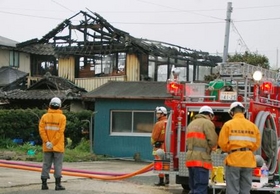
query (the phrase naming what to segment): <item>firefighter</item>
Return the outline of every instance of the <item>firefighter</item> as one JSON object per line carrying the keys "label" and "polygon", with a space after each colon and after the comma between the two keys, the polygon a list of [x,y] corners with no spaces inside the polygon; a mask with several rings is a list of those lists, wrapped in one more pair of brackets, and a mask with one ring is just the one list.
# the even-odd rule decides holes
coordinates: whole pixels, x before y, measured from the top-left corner
{"label": "firefighter", "polygon": [[228,153],[225,159],[225,163],[226,194],[249,194],[251,189],[252,179],[252,170],[256,165],[256,160],[253,152],[257,150],[260,146],[261,140],[260,133],[257,126],[253,123],[244,117],[245,109],[241,102],[233,102],[230,106],[229,113],[232,119],[224,123],[219,135],[218,144],[222,151]]}
{"label": "firefighter", "polygon": [[40,136],[42,140],[43,146],[42,144],[43,152],[43,163],[41,175],[42,185],[41,190],[48,190],[47,179],[50,179],[49,174],[53,162],[54,166],[55,190],[65,190],[65,188],[61,185],[62,169],[63,158],[64,150],[64,133],[66,125],[66,117],[63,113],[61,109],[61,99],[55,97],[50,100],[48,111],[41,118],[39,124],[39,130]]}
{"label": "firefighter", "polygon": [[217,141],[218,137],[216,132],[214,123],[212,122],[214,115],[212,108],[208,106],[202,106],[199,111],[199,114],[194,116],[194,120],[187,126],[186,141],[186,147],[187,151],[186,156],[186,166],[189,171],[189,185],[191,194],[207,194],[208,190],[209,178],[209,172],[212,168],[211,153],[212,149],[217,146]]}
{"label": "firefighter", "polygon": [[[162,107],[156,107],[156,115],[157,121],[153,128],[152,134],[151,137],[151,143],[153,147],[153,154],[156,160],[157,159],[163,159],[162,156],[163,158],[162,154],[158,154],[156,153],[162,153],[160,152],[165,151],[165,147],[164,142],[165,138],[165,134],[167,119],[167,110],[165,107],[161,106]],[[164,186],[169,184],[169,174],[160,174],[158,175],[159,179],[159,182],[155,183],[156,186]],[[164,179],[165,177],[165,181]]]}

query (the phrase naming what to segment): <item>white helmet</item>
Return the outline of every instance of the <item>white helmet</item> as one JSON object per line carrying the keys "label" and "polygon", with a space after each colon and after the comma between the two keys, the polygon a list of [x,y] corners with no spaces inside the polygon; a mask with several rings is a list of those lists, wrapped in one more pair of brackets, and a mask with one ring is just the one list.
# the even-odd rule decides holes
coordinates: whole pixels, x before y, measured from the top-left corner
{"label": "white helmet", "polygon": [[214,115],[212,108],[208,106],[202,106],[199,111],[199,113],[207,112]]}
{"label": "white helmet", "polygon": [[49,104],[49,106],[61,107],[61,100],[57,97],[53,97],[55,98],[52,98]]}
{"label": "white helmet", "polygon": [[165,151],[162,149],[160,148],[156,150],[155,154],[161,158],[162,159],[164,159],[165,155]]}
{"label": "white helmet", "polygon": [[161,106],[162,107],[156,107],[156,113],[161,113],[167,115],[167,109],[165,107]]}
{"label": "white helmet", "polygon": [[232,111],[234,108],[239,107],[243,108],[244,112],[243,110],[244,113],[245,109],[242,103],[240,102],[233,102],[230,106],[228,113],[232,112]]}

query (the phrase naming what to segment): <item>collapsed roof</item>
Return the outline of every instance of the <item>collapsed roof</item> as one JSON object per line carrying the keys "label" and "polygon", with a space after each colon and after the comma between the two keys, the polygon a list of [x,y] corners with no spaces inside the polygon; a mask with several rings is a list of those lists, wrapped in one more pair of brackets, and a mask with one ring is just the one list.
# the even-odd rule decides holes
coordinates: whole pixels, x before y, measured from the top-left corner
{"label": "collapsed roof", "polygon": [[195,61],[201,65],[216,66],[216,63],[221,62],[221,57],[208,55],[209,53],[195,50],[168,43],[146,39],[136,38],[132,36],[128,33],[114,27],[101,16],[97,13],[90,11],[91,15],[84,11],[81,11],[73,16],[65,20],[45,35],[40,39],[33,39],[17,44],[17,48],[21,51],[33,54],[44,55],[52,55],[58,57],[78,56],[89,57],[93,56],[95,54],[109,54],[119,52],[132,53],[145,53],[157,57],[168,57],[181,60],[186,60],[191,62]]}
{"label": "collapsed roof", "polygon": [[18,89],[6,91],[4,92],[0,92],[0,97],[1,99],[34,100],[34,99],[39,100],[49,100],[53,97],[56,96],[64,100],[71,99],[80,99],[83,93],[84,93],[88,92],[83,88],[77,86],[73,83],[66,79],[57,76],[53,76],[48,74],[46,74],[43,78],[25,90]]}

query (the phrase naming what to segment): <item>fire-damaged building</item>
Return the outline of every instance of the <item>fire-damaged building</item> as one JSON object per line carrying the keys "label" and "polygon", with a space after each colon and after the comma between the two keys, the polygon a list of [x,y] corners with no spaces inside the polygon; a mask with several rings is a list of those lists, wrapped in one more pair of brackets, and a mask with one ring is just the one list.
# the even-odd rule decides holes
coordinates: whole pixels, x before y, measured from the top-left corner
{"label": "fire-damaged building", "polygon": [[[31,100],[36,98],[27,96],[29,94],[36,95],[35,90],[37,94],[46,94],[42,91],[37,93],[39,89],[56,89],[54,94],[65,91],[60,97],[78,111],[77,104],[85,105],[84,108],[90,107],[95,113],[91,123],[91,137],[94,143],[93,147],[95,153],[117,157],[130,157],[139,152],[142,159],[151,159],[150,134],[155,121],[154,108],[158,106],[164,106],[164,98],[171,98],[166,93],[165,82],[171,76],[174,67],[181,70],[180,81],[189,82],[200,80],[204,80],[204,75],[209,75],[221,60],[220,56],[213,56],[208,53],[164,42],[134,37],[127,32],[118,29],[113,26],[97,13],[89,11],[82,11],[65,20],[41,38],[37,38],[16,44],[15,50],[21,53],[28,53],[30,62],[29,72],[26,92],[19,91],[5,92],[4,99],[13,98],[13,101],[27,99]],[[63,83],[67,80],[72,83],[60,86],[56,77],[63,78]],[[72,106],[73,98],[76,103]],[[41,95],[42,98],[48,95]],[[132,146],[124,146],[128,144]]]}
{"label": "fire-damaged building", "polygon": [[114,27],[102,17],[98,13],[82,11],[65,20],[40,39],[37,38],[23,42],[17,44],[17,49],[23,52],[30,53],[30,73],[29,80],[30,86],[34,81],[38,81],[47,71],[53,75],[65,78],[71,81],[78,86],[89,91],[97,88],[109,80],[122,81],[142,81],[146,80],[153,81],[165,81],[170,75],[172,65],[183,68],[185,82],[203,79],[203,73],[199,67],[206,67],[205,74],[211,73],[212,67],[216,66],[217,62],[221,62],[220,56],[212,56],[206,52],[198,51],[162,42],[133,37],[128,33]]}

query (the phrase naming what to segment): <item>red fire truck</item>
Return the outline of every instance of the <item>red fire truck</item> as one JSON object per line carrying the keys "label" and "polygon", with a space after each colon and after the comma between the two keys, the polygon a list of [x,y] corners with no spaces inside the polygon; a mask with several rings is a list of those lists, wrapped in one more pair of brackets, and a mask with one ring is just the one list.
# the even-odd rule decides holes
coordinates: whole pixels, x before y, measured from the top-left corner
{"label": "red fire truck", "polygon": [[[170,112],[166,128],[166,136],[165,140],[166,150],[161,160],[154,160],[154,173],[167,173],[176,175],[176,183],[181,184],[184,189],[188,189],[188,171],[185,165],[186,155],[185,135],[187,125],[198,112],[201,106],[206,105],[210,106],[213,110],[215,114],[214,123],[218,135],[223,123],[232,118],[227,114],[231,103],[235,101],[239,101],[245,106],[246,110],[245,114],[246,118],[255,123],[259,128],[262,138],[262,146],[254,153],[263,159],[269,168],[270,178],[278,172],[278,163],[280,139],[280,86],[278,82],[278,72],[265,69],[245,63],[228,63],[219,65],[219,78],[209,83],[180,83],[176,74],[175,79],[167,80],[167,91],[172,94],[174,98],[166,100],[165,105],[170,108]],[[223,166],[223,161],[226,155],[218,151],[212,153],[212,158],[214,166]],[[254,180],[259,180],[260,174],[260,165],[253,172]]]}

